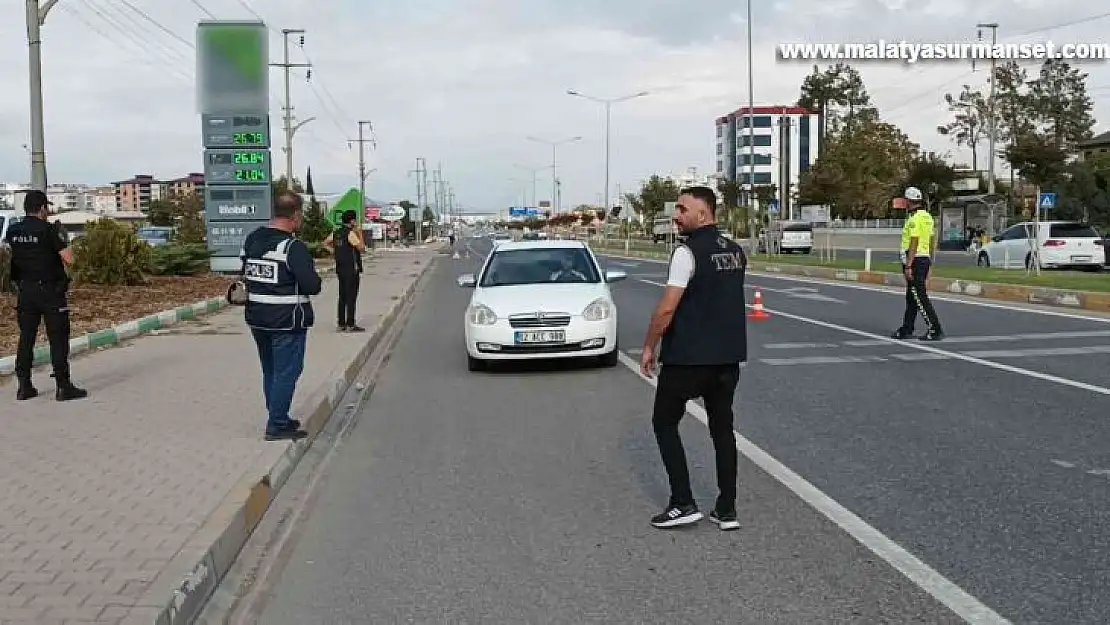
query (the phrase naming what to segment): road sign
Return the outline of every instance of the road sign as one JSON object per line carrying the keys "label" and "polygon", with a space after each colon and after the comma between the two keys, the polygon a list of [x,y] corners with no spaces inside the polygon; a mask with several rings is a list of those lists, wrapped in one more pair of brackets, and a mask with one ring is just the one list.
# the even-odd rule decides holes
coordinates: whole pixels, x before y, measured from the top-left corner
{"label": "road sign", "polygon": [[253,220],[269,220],[272,213],[272,189],[270,185],[212,185],[205,188],[205,217],[209,222]]}
{"label": "road sign", "polygon": [[677,209],[677,202],[665,202],[663,210],[662,215],[666,217],[673,217]]}
{"label": "road sign", "polygon": [[780,207],[778,199],[771,199],[768,204],[768,214],[778,214],[780,211]]}
{"label": "road sign", "polygon": [[420,208],[416,206],[413,206],[408,209],[408,217],[410,221],[415,222],[420,222],[422,216]]}
{"label": "road sign", "polygon": [[405,209],[397,205],[390,205],[381,209],[380,218],[382,221],[389,222],[397,222],[403,219],[406,214]]}
{"label": "road sign", "polygon": [[1038,205],[1041,210],[1049,210],[1054,208],[1056,204],[1057,194],[1055,193],[1041,193],[1038,201]]}

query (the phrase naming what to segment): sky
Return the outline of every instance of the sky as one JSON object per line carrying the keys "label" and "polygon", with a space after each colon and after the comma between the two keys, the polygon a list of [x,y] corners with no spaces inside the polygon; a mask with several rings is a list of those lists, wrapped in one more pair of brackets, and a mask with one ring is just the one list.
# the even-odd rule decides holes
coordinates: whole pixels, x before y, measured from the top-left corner
{"label": "sky", "polygon": [[[201,19],[263,19],[271,29],[270,62],[281,62],[281,28],[305,29],[304,45],[293,39],[292,62],[313,64],[310,81],[303,69],[293,70],[291,97],[297,119],[317,118],[296,131],[293,169],[299,178],[310,165],[318,194],[339,193],[358,184],[357,121],[371,120],[375,145],[366,145],[368,196],[383,201],[415,198],[417,157],[442,170],[460,205],[471,212],[497,211],[532,200],[533,169],[538,200],[550,199],[552,148],[529,137],[551,141],[583,137],[557,148],[563,207],[600,202],[605,186],[605,118],[603,105],[565,94],[568,89],[607,99],[647,91],[650,95],[612,105],[610,195],[635,189],[649,175],[715,171],[715,118],[746,105],[749,95],[745,3],[737,0],[329,0],[60,0],[45,21],[42,38],[47,163],[50,183],[103,184],[144,173],[167,179],[204,169],[194,82],[196,25]],[[1072,0],[754,0],[752,23],[754,99],[757,105],[792,104],[813,62],[776,60],[776,45],[789,42],[841,43],[889,40],[957,42],[974,40],[977,22],[998,22],[1001,42],[1104,43],[1110,16],[1082,21],[1108,11],[1101,3]],[[966,84],[985,86],[988,72],[965,61],[865,61],[857,65],[882,116],[928,150],[950,152],[955,161],[970,162],[970,155],[935,130],[950,117],[942,97]],[[29,111],[26,34],[22,1],[5,0],[0,27],[0,94],[0,182],[28,181]],[[1105,62],[1084,63],[1098,119],[1110,121],[1110,66]],[[275,143],[281,140],[282,71],[273,69],[270,84]],[[285,172],[280,143],[274,147],[275,176]]]}

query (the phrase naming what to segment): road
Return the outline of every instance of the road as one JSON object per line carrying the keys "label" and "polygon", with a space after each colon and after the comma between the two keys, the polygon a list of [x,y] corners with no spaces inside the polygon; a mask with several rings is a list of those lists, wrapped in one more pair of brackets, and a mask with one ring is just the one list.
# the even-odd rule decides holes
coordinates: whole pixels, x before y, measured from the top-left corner
{"label": "road", "polygon": [[[900,293],[751,275],[749,284],[762,289],[773,319],[750,325],[750,361],[744,370],[736,404],[738,433],[821,491],[809,493],[747,446],[740,465],[740,531],[725,535],[707,523],[692,531],[658,532],[646,520],[666,503],[666,484],[650,429],[651,386],[628,369],[534,368],[467,374],[460,327],[469,292],[454,286],[454,275],[476,269],[485,241],[466,241],[477,254],[437,267],[360,421],[339,451],[259,621],[268,625],[373,622],[755,622],[952,623],[981,605],[1014,622],[1103,623],[1110,610],[1110,577],[1105,556],[1109,541],[1110,429],[1105,423],[1110,365],[1110,323],[938,300],[950,339],[940,344],[886,341],[901,315]],[[664,266],[637,260],[605,259],[631,278],[613,286],[621,316],[621,346],[634,360],[660,289]],[[709,507],[714,495],[711,446],[702,423],[690,418],[683,425],[697,496]],[[859,517],[834,523],[825,516],[838,504]],[[899,561],[899,546],[917,558]],[[902,573],[886,562],[902,561]]]}
{"label": "road", "polygon": [[[964,252],[950,251],[937,251],[937,263],[943,265],[966,266],[976,266],[976,258]],[[859,262],[862,268],[866,253],[864,249],[835,249],[836,260],[841,261],[855,260]],[[873,263],[899,263],[900,259],[897,252],[890,251],[872,250],[872,259]],[[664,243],[656,244],[640,240],[634,242],[633,249],[648,251],[666,252],[668,246]],[[811,257],[819,257],[821,251],[815,248],[811,253]],[[790,261],[792,254],[785,254],[780,257],[785,261]],[[613,245],[619,247],[623,245],[623,241],[614,241]],[[740,242],[748,248],[750,240],[746,239]],[[760,255],[759,259],[765,259],[766,255]]]}

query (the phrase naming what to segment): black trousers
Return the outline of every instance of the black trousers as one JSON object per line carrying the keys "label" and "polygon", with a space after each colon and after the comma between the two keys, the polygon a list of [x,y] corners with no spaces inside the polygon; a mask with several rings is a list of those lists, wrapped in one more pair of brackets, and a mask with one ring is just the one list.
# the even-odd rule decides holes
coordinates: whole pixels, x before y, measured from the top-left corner
{"label": "black trousers", "polygon": [[360,275],[354,271],[337,272],[338,284],[338,307],[337,324],[342,327],[349,327],[355,325],[356,306],[360,283]]}
{"label": "black trousers", "polygon": [[40,323],[44,321],[55,379],[58,385],[68,384],[70,379],[69,361],[70,320],[67,296],[67,282],[20,281],[17,301],[19,336],[15,367],[16,378],[23,383],[31,380],[34,355],[34,349]]}
{"label": "black trousers", "polygon": [[941,332],[941,324],[927,291],[927,276],[931,267],[931,259],[927,257],[917,257],[912,260],[913,279],[907,281],[906,304],[904,316],[900,332],[906,334],[911,334],[914,329],[917,314],[920,310],[929,332]]}
{"label": "black trousers", "polygon": [[720,494],[717,502],[718,506],[731,507],[735,505],[737,485],[737,452],[733,427],[734,416],[732,406],[740,374],[739,363],[727,365],[685,366],[663,364],[660,369],[653,410],[653,426],[663,463],[668,476],[671,492],[670,505],[682,506],[694,504],[686,457],[678,429],[686,410],[687,401],[698,398],[703,399],[708,419],[709,432],[715,449],[717,478]]}

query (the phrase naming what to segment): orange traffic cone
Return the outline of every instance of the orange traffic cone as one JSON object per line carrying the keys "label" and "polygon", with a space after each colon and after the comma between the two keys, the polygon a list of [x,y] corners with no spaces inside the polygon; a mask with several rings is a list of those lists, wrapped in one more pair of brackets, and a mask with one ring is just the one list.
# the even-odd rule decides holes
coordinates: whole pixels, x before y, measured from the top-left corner
{"label": "orange traffic cone", "polygon": [[762,291],[760,289],[756,289],[755,295],[751,311],[748,315],[749,319],[760,321],[763,320],[770,319],[771,315],[765,311],[763,303]]}

